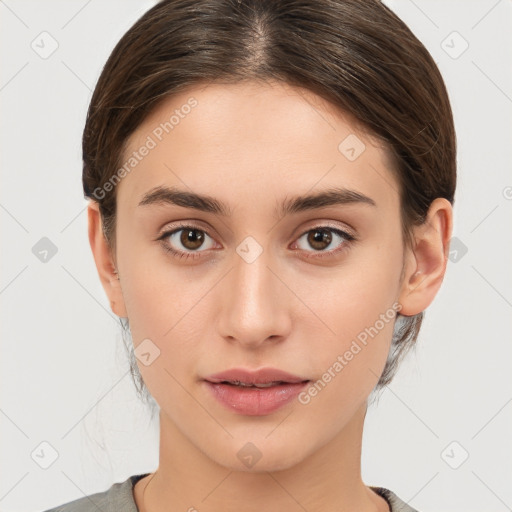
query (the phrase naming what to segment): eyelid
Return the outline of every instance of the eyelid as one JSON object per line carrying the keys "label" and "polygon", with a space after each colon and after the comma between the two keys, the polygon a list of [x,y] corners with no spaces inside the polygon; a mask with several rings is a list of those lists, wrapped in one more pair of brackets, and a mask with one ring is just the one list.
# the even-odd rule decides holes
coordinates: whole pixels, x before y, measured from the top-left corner
{"label": "eyelid", "polygon": [[[294,230],[292,237],[295,239],[304,235],[313,229],[324,228],[330,228],[334,230],[343,231],[355,239],[358,239],[355,230],[344,222],[340,227],[340,225],[328,220],[317,219],[310,224],[300,230],[299,234],[296,234],[298,230]],[[159,232],[157,240],[161,239],[164,235],[168,235],[180,229],[189,228],[197,229],[204,232],[211,238],[213,238],[209,233],[211,227],[202,225],[202,221],[194,219],[191,219],[186,221],[177,221],[177,224],[172,225],[166,224]]]}
{"label": "eyelid", "polygon": [[[163,228],[160,229],[156,239],[154,240],[164,243],[165,239],[179,231],[185,229],[194,229],[203,232],[208,237],[213,240],[214,244],[218,246],[219,245],[217,233],[211,226],[206,224],[204,226],[202,221],[194,219],[182,221],[176,221],[176,223],[166,223]],[[200,251],[193,251],[197,253],[202,252],[207,252],[207,250]],[[190,250],[189,254],[193,253]]]}
{"label": "eyelid", "polygon": [[296,236],[292,235],[296,238],[300,237],[312,230],[322,228],[329,228],[335,231],[342,231],[354,239],[357,239],[357,235],[354,229],[346,224],[337,224],[332,221],[319,219],[314,221],[312,225],[307,225],[306,228],[302,228],[300,234]]}

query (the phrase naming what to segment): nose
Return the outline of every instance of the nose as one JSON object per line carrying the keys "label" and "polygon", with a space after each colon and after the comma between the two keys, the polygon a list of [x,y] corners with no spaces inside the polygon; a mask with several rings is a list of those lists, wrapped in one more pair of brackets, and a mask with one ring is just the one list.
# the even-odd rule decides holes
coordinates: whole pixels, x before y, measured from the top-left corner
{"label": "nose", "polygon": [[287,338],[291,328],[291,315],[289,309],[290,301],[294,294],[286,286],[286,281],[274,264],[264,251],[255,261],[249,262],[236,255],[234,259],[234,266],[223,281],[223,285],[219,295],[220,304],[219,309],[218,328],[222,337],[228,341],[235,342],[248,348],[257,348],[268,342],[274,342]]}

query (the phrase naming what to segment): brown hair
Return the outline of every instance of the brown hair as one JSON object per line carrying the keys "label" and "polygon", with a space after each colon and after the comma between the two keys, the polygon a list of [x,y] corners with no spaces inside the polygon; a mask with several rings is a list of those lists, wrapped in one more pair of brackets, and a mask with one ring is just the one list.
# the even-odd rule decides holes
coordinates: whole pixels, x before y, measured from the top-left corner
{"label": "brown hair", "polygon": [[[405,243],[411,244],[411,227],[424,222],[430,203],[437,197],[444,197],[453,204],[456,181],[456,139],[450,102],[442,77],[430,54],[404,23],[386,6],[377,0],[163,0],[148,11],[128,30],[115,47],[102,71],[91,100],[83,136],[83,187],[85,196],[98,202],[105,236],[115,256],[116,187],[107,194],[105,185],[122,165],[124,150],[129,137],[162,100],[186,88],[209,82],[233,83],[248,80],[276,80],[307,89],[326,100],[357,122],[359,128],[383,142],[400,187],[402,227]],[[391,381],[402,357],[416,341],[423,318],[423,312],[412,317],[404,317],[398,313],[389,357],[376,389]],[[145,389],[131,351],[132,374],[139,377],[139,386]]]}

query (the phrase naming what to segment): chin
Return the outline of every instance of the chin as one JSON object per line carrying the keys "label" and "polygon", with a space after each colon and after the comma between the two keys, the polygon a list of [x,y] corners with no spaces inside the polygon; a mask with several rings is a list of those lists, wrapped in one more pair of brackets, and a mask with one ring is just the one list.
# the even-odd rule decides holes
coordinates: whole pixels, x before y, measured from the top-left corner
{"label": "chin", "polygon": [[274,472],[286,470],[298,464],[308,456],[304,450],[304,446],[300,444],[301,450],[297,450],[297,445],[288,438],[288,446],[283,439],[276,439],[271,441],[263,436],[259,442],[256,437],[252,437],[253,441],[249,441],[247,437],[242,441],[232,439],[229,446],[216,453],[212,453],[210,448],[208,455],[218,464],[230,470],[239,472],[254,473]]}

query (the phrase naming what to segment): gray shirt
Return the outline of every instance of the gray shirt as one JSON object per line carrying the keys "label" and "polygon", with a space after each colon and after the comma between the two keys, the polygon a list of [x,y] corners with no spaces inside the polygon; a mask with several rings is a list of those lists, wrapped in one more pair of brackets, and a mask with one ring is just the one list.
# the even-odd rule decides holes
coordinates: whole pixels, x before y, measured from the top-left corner
{"label": "gray shirt", "polygon": [[[113,484],[108,490],[80,498],[48,510],[43,512],[139,512],[134,499],[133,492],[133,488],[137,481],[150,473],[134,475],[123,482]],[[384,498],[389,504],[390,512],[418,512],[403,501],[390,490],[380,487],[369,486],[372,490]]]}

